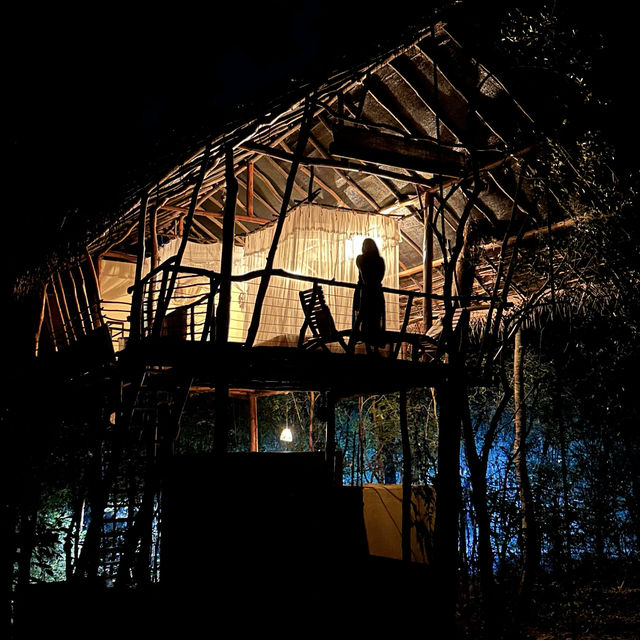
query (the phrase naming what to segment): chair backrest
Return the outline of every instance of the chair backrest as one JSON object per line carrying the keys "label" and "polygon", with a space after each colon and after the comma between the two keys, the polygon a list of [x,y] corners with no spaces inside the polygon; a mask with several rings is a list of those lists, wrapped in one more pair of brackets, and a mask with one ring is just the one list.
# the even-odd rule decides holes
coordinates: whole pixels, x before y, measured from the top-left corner
{"label": "chair backrest", "polygon": [[300,291],[299,294],[301,303],[305,316],[305,323],[302,332],[308,325],[315,337],[321,338],[330,339],[336,334],[335,324],[330,310],[326,303],[323,291],[321,285],[315,284],[312,289]]}

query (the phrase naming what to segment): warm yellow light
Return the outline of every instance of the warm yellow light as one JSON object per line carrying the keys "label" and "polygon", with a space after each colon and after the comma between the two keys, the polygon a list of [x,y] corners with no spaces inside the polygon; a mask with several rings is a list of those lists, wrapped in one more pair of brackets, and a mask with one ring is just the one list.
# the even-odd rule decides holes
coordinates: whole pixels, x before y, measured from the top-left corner
{"label": "warm yellow light", "polygon": [[293,438],[291,429],[289,427],[285,427],[282,431],[280,436],[280,440],[283,442],[292,442]]}
{"label": "warm yellow light", "polygon": [[381,238],[374,234],[368,235],[356,235],[351,237],[346,240],[345,251],[345,255],[346,259],[355,259],[362,251],[362,244],[366,238],[372,238],[380,251],[382,248],[382,242]]}

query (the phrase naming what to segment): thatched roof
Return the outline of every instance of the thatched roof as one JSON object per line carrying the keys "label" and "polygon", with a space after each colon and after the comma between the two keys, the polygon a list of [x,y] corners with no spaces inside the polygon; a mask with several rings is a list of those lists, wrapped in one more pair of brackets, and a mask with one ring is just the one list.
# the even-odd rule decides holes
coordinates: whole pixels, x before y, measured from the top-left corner
{"label": "thatched roof", "polygon": [[[546,276],[535,259],[538,244],[550,231],[561,232],[573,226],[560,198],[542,194],[534,162],[542,141],[533,119],[495,72],[474,56],[458,37],[455,24],[441,21],[408,30],[393,47],[348,60],[321,79],[305,79],[291,84],[285,93],[238,111],[236,119],[219,123],[187,141],[179,153],[153,161],[122,194],[117,205],[95,213],[72,241],[68,237],[44,267],[34,269],[19,282],[23,290],[60,262],[84,255],[86,247],[93,254],[133,254],[142,192],[148,194],[149,206],[156,210],[158,234],[174,237],[188,209],[191,193],[208,146],[206,172],[198,198],[191,239],[204,243],[219,241],[225,196],[224,148],[232,146],[239,192],[236,210],[236,239],[274,220],[280,211],[286,178],[296,144],[307,97],[313,96],[314,114],[310,135],[294,185],[293,202],[308,198],[311,176],[314,201],[324,205],[401,217],[402,243],[400,253],[401,285],[407,289],[421,286],[423,220],[426,201],[430,195],[440,215],[436,225],[442,234],[442,246],[453,240],[461,214],[468,206],[481,240],[475,289],[480,295],[494,292],[497,261],[509,262],[510,245],[502,243],[506,233],[524,232],[524,249],[531,247],[530,268],[511,296],[524,301],[544,283]],[[433,154],[420,165],[398,162],[393,157],[359,158],[348,148],[356,146],[363,136],[410,150],[423,146]],[[253,211],[247,211],[248,172],[252,171],[254,188]],[[482,182],[478,199],[470,203],[473,173]],[[435,267],[443,261],[441,248],[435,243]],[[436,267],[433,290],[443,286]]]}

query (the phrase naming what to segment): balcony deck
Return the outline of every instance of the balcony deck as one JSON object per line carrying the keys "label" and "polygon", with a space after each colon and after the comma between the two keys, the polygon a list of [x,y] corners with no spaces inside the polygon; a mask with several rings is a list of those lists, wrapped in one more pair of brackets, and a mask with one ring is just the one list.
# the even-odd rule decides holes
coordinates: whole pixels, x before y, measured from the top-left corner
{"label": "balcony deck", "polygon": [[407,360],[400,360],[380,354],[354,354],[311,351],[288,347],[262,346],[247,348],[242,345],[230,343],[221,347],[209,342],[183,341],[159,337],[132,344],[120,353],[119,361],[124,368],[139,369],[146,367],[168,368],[180,375],[194,380],[194,385],[215,387],[222,377],[231,389],[248,389],[298,391],[312,390],[319,391],[331,390],[345,396],[366,393],[387,393],[414,386],[435,386],[447,376],[447,364],[435,362],[429,363]]}

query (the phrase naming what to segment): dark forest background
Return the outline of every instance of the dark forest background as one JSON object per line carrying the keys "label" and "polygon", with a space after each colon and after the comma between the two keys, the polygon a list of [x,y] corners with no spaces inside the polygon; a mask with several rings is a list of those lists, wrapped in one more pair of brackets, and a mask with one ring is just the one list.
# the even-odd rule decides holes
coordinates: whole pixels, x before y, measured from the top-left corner
{"label": "dark forest background", "polygon": [[[335,5],[316,1],[277,0],[269,3],[228,3],[223,10],[216,4],[159,8],[151,3],[111,4],[107,6],[11,5],[5,20],[4,63],[6,154],[8,165],[7,237],[20,233],[29,238],[30,252],[11,246],[2,253],[8,267],[30,259],[24,253],[44,252],[77,209],[80,216],[91,215],[91,210],[116,201],[123,188],[143,176],[151,158],[172,156],[184,143],[223,120],[235,117],[243,106],[283,92],[291,81],[321,76],[344,61],[395,45],[408,27],[429,24],[436,6],[461,6],[471,24],[479,20],[497,29],[506,10],[544,9],[578,31],[573,43],[592,61],[586,80],[601,102],[591,104],[587,117],[612,140],[621,166],[638,165],[635,90],[634,20],[628,4],[617,0],[602,7],[569,0],[555,2],[427,3],[404,0],[381,8],[360,0]],[[499,35],[484,26],[486,39]]]}
{"label": "dark forest background", "polygon": [[[514,76],[530,80],[520,87],[532,104],[552,86],[564,96],[562,101],[537,100],[542,132],[572,147],[596,188],[584,199],[607,215],[579,231],[579,244],[571,248],[578,264],[587,254],[607,257],[600,288],[616,293],[584,313],[567,313],[545,323],[534,324],[524,333],[528,471],[537,535],[535,577],[523,610],[519,594],[525,560],[514,452],[513,353],[503,353],[501,383],[490,389],[470,391],[470,412],[461,459],[463,485],[460,610],[470,637],[512,637],[513,629],[541,637],[639,637],[640,443],[637,395],[640,301],[638,289],[637,131],[635,25],[626,3],[615,2],[602,6],[560,1],[543,3],[458,3],[472,25],[485,24],[474,46],[500,48],[505,33],[517,34],[510,50]],[[366,3],[280,2],[204,7],[117,6],[67,7],[52,5],[9,9],[4,46],[8,196],[5,202],[5,248],[1,256],[5,301],[19,271],[44,255],[80,219],[118,199],[118,193],[147,173],[149,158],[167,158],[218,120],[237,116],[238,107],[285,89],[293,79],[321,74],[345,59],[391,45],[405,27],[431,19],[430,7],[410,1],[376,6]],[[21,500],[17,521],[31,518],[36,536],[30,557],[16,555],[7,569],[9,583],[63,580],[74,573],[74,540],[83,534],[77,520],[84,497],[80,479],[90,466],[88,434],[54,414],[3,407],[2,420],[9,436],[3,465]],[[345,482],[400,480],[402,461],[395,397],[368,398],[363,409],[347,401],[338,408],[338,444],[345,453]],[[414,392],[410,398],[410,426],[414,452],[414,478],[434,485],[437,418],[431,393]],[[261,400],[262,448],[277,450],[283,411],[297,431],[294,449],[307,447],[309,396],[303,395]],[[184,452],[206,452],[211,445],[210,397],[192,396],[187,407],[180,444]],[[478,507],[470,474],[479,454],[487,481],[484,506],[490,527],[489,570],[484,572]],[[235,403],[233,439],[235,448],[246,449],[248,418],[243,403]],[[39,416],[38,444],[26,442],[17,413]],[[541,69],[558,80],[558,85],[537,83]],[[316,447],[322,447],[322,423],[312,433]]]}

